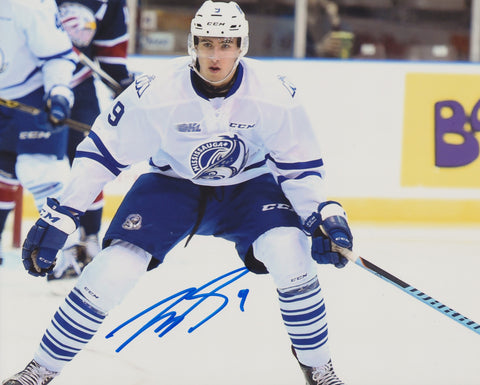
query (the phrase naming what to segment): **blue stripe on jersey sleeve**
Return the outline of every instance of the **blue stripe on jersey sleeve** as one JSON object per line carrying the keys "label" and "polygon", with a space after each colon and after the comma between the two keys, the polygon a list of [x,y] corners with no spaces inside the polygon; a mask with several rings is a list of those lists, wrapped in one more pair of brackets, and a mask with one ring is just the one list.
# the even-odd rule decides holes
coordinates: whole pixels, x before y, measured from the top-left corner
{"label": "blue stripe on jersey sleeve", "polygon": [[37,67],[25,77],[25,79],[15,84],[11,85],[7,87],[0,88],[1,90],[5,90],[13,88],[21,85],[25,83],[38,72],[41,71],[41,68]]}
{"label": "blue stripe on jersey sleeve", "polygon": [[154,163],[152,158],[150,158],[149,163],[149,165],[155,167],[164,172],[170,170],[171,168],[171,166],[167,164],[168,165],[163,166],[159,166]]}
{"label": "blue stripe on jersey sleeve", "polygon": [[321,174],[317,172],[304,172],[294,178],[288,178],[283,176],[279,176],[278,179],[278,183],[280,184],[286,181],[287,180],[297,180],[302,179],[309,176],[316,176],[320,178],[322,178]]}
{"label": "blue stripe on jersey sleeve", "polygon": [[101,155],[97,153],[88,152],[84,151],[77,151],[75,157],[78,158],[88,158],[93,160],[101,164],[116,176],[120,174],[122,170],[119,169],[114,166],[110,163]]}
{"label": "blue stripe on jersey sleeve", "polygon": [[254,163],[246,167],[245,167],[244,171],[247,171],[256,168],[262,167],[266,163],[266,159],[263,160],[259,162],[255,163]]}
{"label": "blue stripe on jersey sleeve", "polygon": [[304,169],[315,168],[323,166],[323,159],[318,159],[310,161],[304,162],[287,163],[275,161],[270,155],[267,155],[268,159],[275,163],[276,167],[283,170],[299,170]]}
{"label": "blue stripe on jersey sleeve", "polygon": [[67,56],[72,54],[73,52],[72,48],[67,50],[51,56],[45,57],[38,57],[39,60],[46,61],[50,61],[48,60],[63,58],[70,61],[75,64],[77,64],[78,63],[74,60],[67,57]]}
{"label": "blue stripe on jersey sleeve", "polygon": [[80,158],[82,157],[91,159],[97,161],[117,176],[121,173],[122,169],[127,167],[129,165],[123,165],[116,161],[107,149],[95,132],[90,131],[88,136],[94,143],[97,148],[101,154],[85,151],[77,151],[76,157]]}

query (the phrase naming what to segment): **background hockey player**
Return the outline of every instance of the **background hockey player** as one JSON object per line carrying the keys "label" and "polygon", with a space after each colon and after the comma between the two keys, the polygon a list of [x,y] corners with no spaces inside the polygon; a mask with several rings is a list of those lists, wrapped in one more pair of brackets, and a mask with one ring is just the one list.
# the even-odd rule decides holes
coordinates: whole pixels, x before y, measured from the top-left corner
{"label": "background hockey player", "polygon": [[61,25],[55,0],[2,0],[0,10],[0,97],[9,100],[15,100],[42,109],[46,109],[46,113],[35,116],[0,106],[0,235],[3,231],[7,217],[14,206],[14,192],[19,182],[32,194],[37,207],[41,208],[47,197],[57,197],[64,186],[69,169],[68,160],[65,156],[68,131],[61,123],[69,116],[74,97],[69,86],[76,63],[76,56],[73,52],[71,41]]}
{"label": "background hockey player", "polygon": [[49,383],[95,334],[110,310],[119,303],[146,272],[161,265],[167,253],[179,242],[196,234],[217,236],[233,242],[243,263],[254,273],[269,273],[277,290],[281,314],[294,351],[308,384],[327,385],[343,385],[334,371],[329,351],[326,312],[315,261],[343,267],[348,261],[332,249],[333,245],[343,248],[352,248],[352,237],[344,211],[339,203],[327,200],[322,157],[311,123],[299,100],[296,87],[282,76],[275,76],[268,65],[245,57],[248,47],[248,24],[238,4],[206,1],[192,20],[188,57],[174,59],[158,73],[141,76],[115,100],[110,110],[102,113],[87,138],[79,145],[69,184],[59,201],[49,199],[36,223],[28,234],[23,247],[24,266],[32,275],[45,275],[51,268],[58,248],[79,223],[78,216],[84,212],[104,186],[130,164],[150,158],[151,170],[139,177],[125,197],[107,231],[103,242],[104,248],[83,271],[77,283],[55,315],[32,360],[24,370],[5,381],[5,385],[25,384],[27,377],[43,384]]}
{"label": "background hockey player", "polygon": [[[128,39],[128,11],[125,0],[56,0],[64,27],[70,37],[75,48],[84,54],[117,82],[120,88],[117,92],[127,87],[133,79],[127,68],[126,63]],[[79,60],[71,85],[76,99],[71,112],[72,119],[91,125],[100,112],[100,107],[96,92],[92,70]],[[102,191],[80,219],[81,239],[83,247],[79,249],[80,254],[86,252],[86,256],[81,254],[81,262],[82,266],[100,251],[98,235],[101,228],[102,214],[104,203]],[[83,140],[84,134],[70,128],[68,143],[68,158],[73,162],[77,145]],[[64,264],[59,264],[47,278],[51,279],[68,277],[76,274],[75,268]]]}

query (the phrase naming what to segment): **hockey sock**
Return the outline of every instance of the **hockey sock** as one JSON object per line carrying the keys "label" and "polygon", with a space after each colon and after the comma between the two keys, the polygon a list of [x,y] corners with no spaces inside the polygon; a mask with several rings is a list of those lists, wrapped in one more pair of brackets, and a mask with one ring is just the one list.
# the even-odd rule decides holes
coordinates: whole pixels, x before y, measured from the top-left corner
{"label": "hockey sock", "polygon": [[330,352],[328,346],[328,332],[325,305],[318,280],[316,277],[300,288],[283,290],[278,290],[281,314],[286,328],[299,361],[303,364],[312,367],[316,367],[328,362],[330,358]]}
{"label": "hockey sock", "polygon": [[11,209],[0,209],[0,239],[3,232],[8,215],[10,213]]}
{"label": "hockey sock", "polygon": [[91,306],[80,292],[75,287],[65,299],[65,301],[59,308],[52,319],[50,326],[47,329],[35,354],[34,359],[41,365],[54,372],[60,372],[67,363],[71,361],[74,357],[90,340],[95,334],[100,327],[106,315]]}

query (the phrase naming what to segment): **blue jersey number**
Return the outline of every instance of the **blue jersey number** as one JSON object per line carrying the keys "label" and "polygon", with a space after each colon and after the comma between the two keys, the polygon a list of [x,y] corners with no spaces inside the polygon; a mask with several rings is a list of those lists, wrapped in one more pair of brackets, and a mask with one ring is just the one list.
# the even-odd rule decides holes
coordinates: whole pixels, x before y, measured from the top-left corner
{"label": "blue jersey number", "polygon": [[120,120],[124,113],[125,109],[123,104],[119,101],[117,101],[117,102],[114,106],[111,113],[109,113],[108,118],[108,122],[113,126],[117,126]]}

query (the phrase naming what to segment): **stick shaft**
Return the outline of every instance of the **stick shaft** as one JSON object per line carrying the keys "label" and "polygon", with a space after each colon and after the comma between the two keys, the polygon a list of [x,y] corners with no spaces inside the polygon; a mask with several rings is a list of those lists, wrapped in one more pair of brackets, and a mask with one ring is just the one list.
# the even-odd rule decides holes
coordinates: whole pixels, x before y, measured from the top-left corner
{"label": "stick shaft", "polygon": [[[0,106],[21,111],[27,113],[31,115],[37,115],[43,112],[41,109],[28,105],[19,102],[14,100],[10,100],[2,98],[0,98]],[[75,120],[69,119],[65,119],[64,124],[77,131],[86,132],[90,131],[91,126],[81,122]]]}
{"label": "stick shaft", "polygon": [[98,65],[87,56],[76,48],[74,48],[75,53],[77,54],[81,63],[88,67],[102,79],[108,86],[110,88],[118,95],[122,90],[122,86],[112,77],[106,72]]}
{"label": "stick shaft", "polygon": [[346,249],[342,249],[342,253],[345,257],[359,266],[389,283],[390,283],[416,299],[436,310],[478,334],[480,334],[480,324],[476,323],[465,316],[428,295],[377,266],[371,262],[361,257]]}

